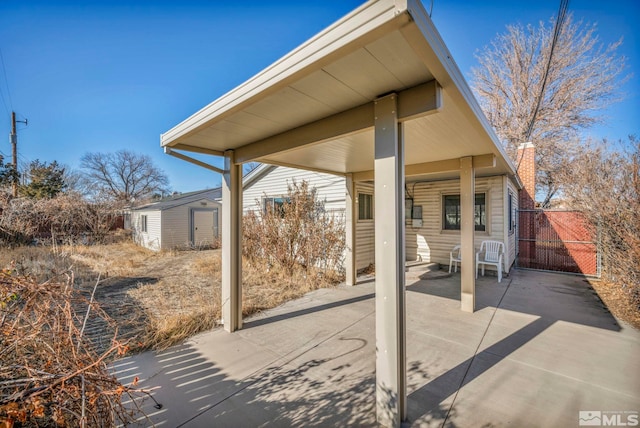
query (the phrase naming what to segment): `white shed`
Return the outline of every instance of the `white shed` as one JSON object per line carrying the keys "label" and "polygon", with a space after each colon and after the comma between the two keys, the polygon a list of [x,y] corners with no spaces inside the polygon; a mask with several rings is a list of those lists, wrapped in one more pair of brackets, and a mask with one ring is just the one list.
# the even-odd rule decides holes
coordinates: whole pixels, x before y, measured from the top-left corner
{"label": "white shed", "polygon": [[208,247],[217,242],[220,237],[221,212],[220,207],[221,189],[217,188],[177,195],[143,206],[131,210],[130,224],[134,240],[140,245],[153,250],[194,247],[199,248]]}

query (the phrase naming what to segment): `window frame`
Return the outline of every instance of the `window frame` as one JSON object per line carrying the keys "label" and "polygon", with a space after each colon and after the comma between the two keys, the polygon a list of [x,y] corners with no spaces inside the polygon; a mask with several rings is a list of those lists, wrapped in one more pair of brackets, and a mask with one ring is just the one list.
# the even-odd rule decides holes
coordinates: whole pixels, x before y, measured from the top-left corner
{"label": "window frame", "polygon": [[[374,220],[374,197],[372,193],[364,192],[358,192],[357,197],[358,212],[357,216],[357,222],[369,222]],[[366,203],[367,198],[370,202]],[[362,215],[364,210],[364,214],[364,218]],[[361,202],[361,195],[363,199]],[[364,204],[364,208],[362,207]]]}
{"label": "window frame", "polygon": [[146,233],[148,233],[148,215],[144,214],[142,215],[141,216],[141,232]]}
{"label": "window frame", "polygon": [[[461,219],[460,194],[452,193],[441,194],[441,231],[447,233],[460,231],[460,223]],[[482,233],[489,233],[488,192],[484,191],[474,193],[474,216],[475,232]],[[448,205],[456,207],[455,217],[457,218],[457,224],[452,227],[446,227],[451,223],[447,221],[447,198],[457,198],[457,205]],[[484,218],[484,224],[475,224],[478,221],[477,208],[479,206],[484,208],[480,214],[480,219]],[[483,204],[478,204],[478,199],[481,195],[484,199]]]}
{"label": "window frame", "polygon": [[284,211],[283,206],[286,204],[291,202],[290,198],[286,196],[263,196],[262,201],[262,214],[266,215],[268,211],[266,210],[270,209],[275,211],[277,206],[277,211],[280,217],[284,219]]}

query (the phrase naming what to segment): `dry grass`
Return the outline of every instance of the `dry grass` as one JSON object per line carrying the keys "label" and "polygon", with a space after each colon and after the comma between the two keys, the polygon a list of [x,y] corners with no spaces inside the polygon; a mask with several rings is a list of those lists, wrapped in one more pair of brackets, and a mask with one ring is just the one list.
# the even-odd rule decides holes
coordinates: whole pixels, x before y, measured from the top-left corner
{"label": "dry grass", "polygon": [[143,267],[148,260],[161,257],[166,253],[157,253],[139,246],[129,241],[104,245],[87,246],[79,245],[59,247],[58,251],[61,255],[68,254],[72,260],[89,267],[95,272],[103,273],[103,277],[116,276],[125,276],[132,275],[136,269]]}
{"label": "dry grass", "polygon": [[[129,290],[128,294],[144,308],[148,320],[147,336],[144,341],[150,346],[156,349],[162,349],[177,343],[199,332],[208,330],[220,324],[221,314],[221,291],[220,287],[221,259],[219,250],[195,253],[185,267],[189,279],[185,282],[183,274],[179,278],[167,277],[154,284],[141,284],[134,289]],[[300,297],[310,291],[320,288],[333,286],[339,282],[339,278],[316,275],[310,277],[301,269],[289,275],[281,271],[269,270],[266,265],[249,264],[245,259],[243,266],[243,315],[247,316],[263,310],[275,307],[289,300]]]}
{"label": "dry grass", "polygon": [[138,302],[145,312],[147,320],[146,336],[142,341],[150,347],[157,349],[162,349],[180,342],[196,333],[210,329],[219,323],[220,315],[220,267],[221,263],[219,251],[205,251],[201,252],[187,252],[183,254],[190,255],[181,267],[182,272],[165,276],[156,283],[141,283],[126,293]]}
{"label": "dry grass", "polygon": [[311,291],[321,288],[328,288],[337,285],[343,279],[338,275],[324,275],[318,271],[309,272],[302,268],[295,269],[291,275],[280,269],[271,268],[265,263],[254,262],[249,263],[244,259],[243,268],[243,315],[247,316],[279,305],[287,301],[298,298]]}
{"label": "dry grass", "polygon": [[[42,247],[21,247],[10,250],[0,248],[0,267],[8,266],[13,262],[24,272],[44,281],[70,269],[74,272],[76,287],[85,291],[93,287],[99,275],[102,281],[96,293],[96,299],[119,325],[121,334],[126,334],[133,350],[162,349],[182,341],[195,334],[219,325],[221,317],[221,250],[152,252],[127,241],[114,244],[89,246],[66,246],[53,249]],[[243,312],[245,316],[270,308],[319,288],[334,286],[341,278],[324,276],[316,272],[299,269],[290,274],[255,261],[249,263],[245,260],[243,264]]]}

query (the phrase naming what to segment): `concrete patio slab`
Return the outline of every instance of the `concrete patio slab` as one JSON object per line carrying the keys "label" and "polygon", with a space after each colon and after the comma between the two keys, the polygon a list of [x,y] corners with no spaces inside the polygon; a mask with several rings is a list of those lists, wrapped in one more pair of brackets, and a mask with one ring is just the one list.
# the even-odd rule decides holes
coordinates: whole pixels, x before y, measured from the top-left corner
{"label": "concrete patio slab", "polygon": [[[409,275],[407,283],[408,426],[559,426],[578,426],[579,411],[639,412],[640,408],[640,332],[613,319],[582,277],[517,270],[500,283],[492,276],[477,279],[477,311],[471,314],[460,311],[460,275]],[[218,329],[196,336],[182,345],[160,352],[150,352],[122,359],[113,368],[125,383],[138,376],[142,387],[153,388],[153,396],[163,407],[156,409],[152,400],[136,400],[150,417],[140,421],[140,426],[194,427],[227,426],[375,426],[375,340],[374,285],[371,279],[356,286],[317,291],[248,319],[242,331],[230,334]]]}

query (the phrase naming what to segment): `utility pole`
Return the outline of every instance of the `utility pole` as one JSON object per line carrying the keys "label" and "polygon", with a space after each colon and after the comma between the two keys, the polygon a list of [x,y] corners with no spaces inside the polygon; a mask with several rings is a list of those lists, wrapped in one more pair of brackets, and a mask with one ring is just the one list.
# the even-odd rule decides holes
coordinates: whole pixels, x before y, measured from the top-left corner
{"label": "utility pole", "polygon": [[23,123],[27,126],[27,118],[23,121],[16,121],[16,115],[13,111],[11,117],[12,124],[11,129],[10,140],[12,147],[12,158],[14,170],[15,174],[13,178],[12,189],[13,197],[17,197],[18,183],[18,178],[17,174],[18,170],[17,144],[17,132],[16,123],[18,122]]}

